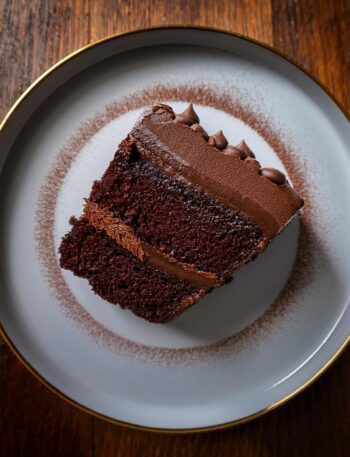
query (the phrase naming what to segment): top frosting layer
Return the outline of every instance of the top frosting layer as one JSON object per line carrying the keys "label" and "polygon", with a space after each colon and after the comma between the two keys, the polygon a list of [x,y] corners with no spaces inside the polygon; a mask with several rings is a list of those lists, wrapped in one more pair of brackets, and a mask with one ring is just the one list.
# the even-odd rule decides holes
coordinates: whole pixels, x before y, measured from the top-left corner
{"label": "top frosting layer", "polygon": [[303,200],[290,186],[283,173],[273,168],[261,168],[253,153],[243,140],[238,146],[229,146],[222,130],[209,137],[203,128],[199,124],[199,119],[191,104],[183,113],[176,115],[170,106],[159,104],[144,112],[142,116],[131,131],[131,138],[136,141],[137,148],[143,159],[148,161],[168,174],[186,182],[225,204],[241,211],[256,222],[262,228],[265,238],[271,238],[281,231],[303,205]]}

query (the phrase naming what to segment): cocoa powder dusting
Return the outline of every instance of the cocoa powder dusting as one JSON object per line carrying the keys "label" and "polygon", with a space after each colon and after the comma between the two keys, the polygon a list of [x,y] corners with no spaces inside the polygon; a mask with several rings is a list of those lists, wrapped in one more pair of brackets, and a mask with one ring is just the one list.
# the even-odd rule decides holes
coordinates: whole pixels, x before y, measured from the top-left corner
{"label": "cocoa powder dusting", "polygon": [[[212,357],[227,357],[243,349],[253,348],[255,343],[268,335],[279,319],[291,310],[298,301],[306,284],[311,281],[314,270],[314,239],[311,195],[307,186],[303,167],[294,155],[292,142],[278,131],[272,129],[268,120],[247,97],[240,97],[238,89],[231,87],[229,91],[220,93],[203,85],[170,87],[163,85],[143,90],[108,105],[104,110],[85,122],[81,126],[58,153],[57,157],[41,188],[37,208],[37,218],[35,234],[39,259],[50,289],[66,316],[98,343],[123,356],[135,357],[139,360],[161,363],[175,363],[188,364],[194,361],[202,361]],[[151,347],[133,342],[111,331],[95,320],[75,298],[64,279],[56,257],[54,239],[54,222],[57,199],[60,188],[73,162],[85,145],[100,129],[113,120],[131,110],[166,101],[180,101],[209,106],[225,112],[239,119],[251,127],[271,146],[283,163],[293,183],[293,187],[305,200],[305,209],[300,219],[300,232],[297,256],[288,281],[276,300],[259,319],[234,335],[211,345],[191,348],[173,349]]]}

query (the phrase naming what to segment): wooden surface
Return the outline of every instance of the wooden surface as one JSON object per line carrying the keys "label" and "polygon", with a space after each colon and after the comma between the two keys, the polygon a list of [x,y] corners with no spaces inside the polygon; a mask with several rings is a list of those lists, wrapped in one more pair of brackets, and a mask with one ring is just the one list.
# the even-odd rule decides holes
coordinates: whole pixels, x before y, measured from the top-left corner
{"label": "wooden surface", "polygon": [[[0,0],[0,119],[28,85],[48,67],[75,49],[106,35],[139,27],[167,24],[197,24],[213,26],[239,32],[274,46],[294,58],[320,78],[345,106],[350,112],[350,0],[321,1],[253,0],[232,1],[168,0],[124,0],[110,1],[84,0]],[[171,456],[231,456],[269,456],[350,456],[350,347],[329,371],[309,389],[284,406],[249,424],[224,431],[184,436],[174,436],[135,431],[106,423],[74,408],[49,391],[24,368],[0,339],[0,456],[83,456],[88,457]]]}

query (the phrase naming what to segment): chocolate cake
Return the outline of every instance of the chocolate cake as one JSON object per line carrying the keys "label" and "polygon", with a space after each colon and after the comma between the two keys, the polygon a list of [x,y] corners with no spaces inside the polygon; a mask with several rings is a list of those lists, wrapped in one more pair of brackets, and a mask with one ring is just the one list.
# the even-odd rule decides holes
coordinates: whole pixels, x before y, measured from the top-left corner
{"label": "chocolate cake", "polygon": [[79,219],[71,218],[72,229],[63,239],[59,249],[61,266],[88,280],[94,292],[110,302],[131,310],[137,315],[151,322],[164,323],[173,319],[211,290],[229,281],[235,270],[255,258],[301,209],[303,201],[291,187],[282,172],[271,168],[261,168],[252,151],[244,141],[235,146],[230,146],[222,131],[210,136],[203,129],[191,104],[183,113],[176,115],[170,106],[159,104],[144,112],[127,137],[121,143],[103,177],[94,183],[90,196],[86,201],[83,216]]}

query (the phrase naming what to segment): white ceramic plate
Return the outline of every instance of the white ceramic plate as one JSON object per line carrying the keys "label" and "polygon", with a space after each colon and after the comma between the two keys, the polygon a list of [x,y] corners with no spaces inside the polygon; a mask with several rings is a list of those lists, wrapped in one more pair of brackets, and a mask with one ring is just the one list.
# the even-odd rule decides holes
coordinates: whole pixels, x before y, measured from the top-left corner
{"label": "white ceramic plate", "polygon": [[[348,200],[350,193],[349,123],[340,108],[314,80],[275,52],[243,38],[212,30],[170,28],[142,31],[110,38],[76,53],[59,64],[30,88],[8,115],[1,132],[1,298],[0,319],[5,337],[22,361],[50,387],[75,404],[112,420],[144,427],[173,430],[209,429],[247,420],[277,406],[307,385],[335,358],[349,337],[350,211]],[[56,253],[60,238],[69,228],[68,219],[72,214],[79,215],[93,180],[102,174],[119,142],[128,132],[144,106],[157,101],[172,103],[176,111],[182,110],[188,101],[194,101],[204,127],[211,133],[221,128],[233,145],[245,138],[263,165],[282,168],[305,199],[305,212],[300,220],[295,220],[256,261],[243,268],[232,283],[213,293],[172,323],[164,325],[150,324],[105,302],[91,292],[86,281],[58,268]]]}

